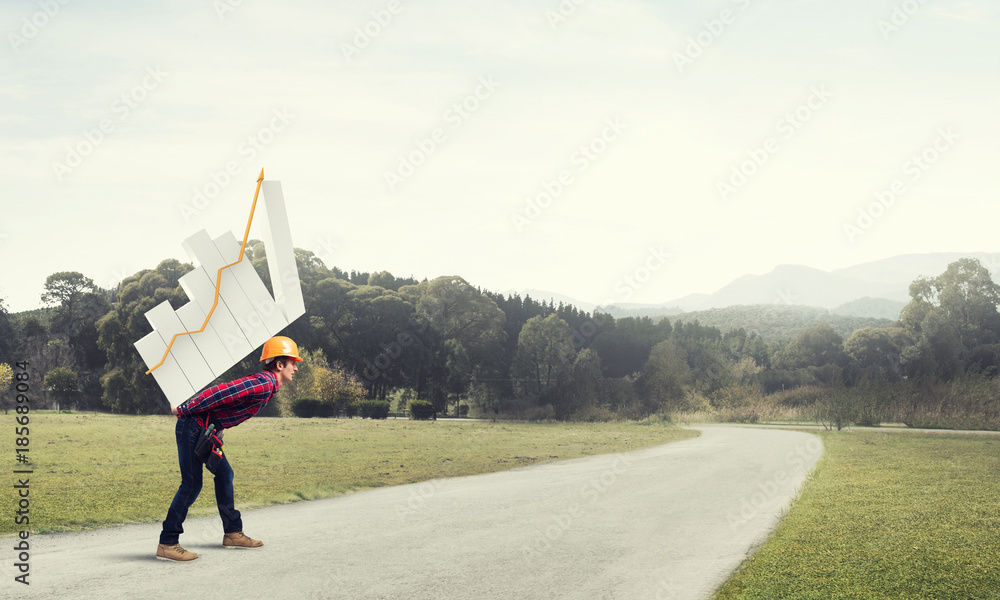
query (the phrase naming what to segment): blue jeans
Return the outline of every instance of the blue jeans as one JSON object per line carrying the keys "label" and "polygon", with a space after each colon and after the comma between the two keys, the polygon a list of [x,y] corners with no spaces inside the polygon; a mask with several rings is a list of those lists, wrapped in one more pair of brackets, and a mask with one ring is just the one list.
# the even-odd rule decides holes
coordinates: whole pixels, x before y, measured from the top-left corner
{"label": "blue jeans", "polygon": [[[189,508],[196,500],[201,490],[204,463],[194,456],[194,447],[201,429],[196,419],[192,417],[179,417],[175,429],[181,478],[181,484],[172,501],[160,535],[159,543],[170,545],[177,544],[183,531],[183,524]],[[215,491],[219,513],[222,520],[224,533],[242,532],[243,528],[240,512],[235,509],[233,486],[234,474],[225,455],[214,477]]]}

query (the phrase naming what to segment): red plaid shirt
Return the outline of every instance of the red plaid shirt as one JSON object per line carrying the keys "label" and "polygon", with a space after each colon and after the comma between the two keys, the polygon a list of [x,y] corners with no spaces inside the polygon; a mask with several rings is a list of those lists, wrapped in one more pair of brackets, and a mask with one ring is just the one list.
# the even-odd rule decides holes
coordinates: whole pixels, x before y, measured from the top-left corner
{"label": "red plaid shirt", "polygon": [[214,386],[207,389],[178,406],[177,417],[201,415],[210,412],[212,422],[216,424],[218,430],[233,427],[258,413],[279,389],[276,375],[269,371],[262,371],[253,375]]}

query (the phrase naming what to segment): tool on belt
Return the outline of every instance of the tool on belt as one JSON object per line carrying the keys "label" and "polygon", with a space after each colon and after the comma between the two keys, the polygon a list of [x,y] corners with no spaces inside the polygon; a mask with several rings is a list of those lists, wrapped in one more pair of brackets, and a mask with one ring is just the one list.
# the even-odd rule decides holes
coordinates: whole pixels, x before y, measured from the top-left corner
{"label": "tool on belt", "polygon": [[194,449],[195,456],[200,460],[204,462],[209,471],[215,474],[218,467],[224,458],[222,448],[223,444],[221,432],[217,432],[206,413],[204,425],[202,424]]}

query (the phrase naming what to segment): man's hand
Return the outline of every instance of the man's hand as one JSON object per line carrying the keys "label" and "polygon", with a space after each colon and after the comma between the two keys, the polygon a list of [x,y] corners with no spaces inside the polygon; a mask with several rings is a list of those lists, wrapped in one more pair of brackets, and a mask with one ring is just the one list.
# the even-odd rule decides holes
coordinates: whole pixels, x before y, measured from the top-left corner
{"label": "man's hand", "polygon": [[178,410],[176,406],[171,406],[171,414],[176,415],[177,415]]}

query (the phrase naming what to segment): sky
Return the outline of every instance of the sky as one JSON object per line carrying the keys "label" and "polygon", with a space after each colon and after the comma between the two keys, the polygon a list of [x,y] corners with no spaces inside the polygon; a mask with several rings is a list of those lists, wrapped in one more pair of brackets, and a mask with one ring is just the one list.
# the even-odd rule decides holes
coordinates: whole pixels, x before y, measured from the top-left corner
{"label": "sky", "polygon": [[47,275],[78,270],[104,288],[170,257],[188,261],[180,242],[200,229],[242,237],[259,171],[282,185],[295,247],[313,251],[327,266],[426,279],[455,274],[486,290],[551,290],[588,303],[662,303],[690,293],[714,291],[739,276],[797,263],[826,271],[912,252],[994,252],[999,209],[994,175],[999,135],[1000,6],[979,0],[745,0],[691,1],[595,0],[367,1],[161,0],[95,3],[66,0],[7,0],[0,5],[0,204],[0,298],[11,312],[37,308]]}

